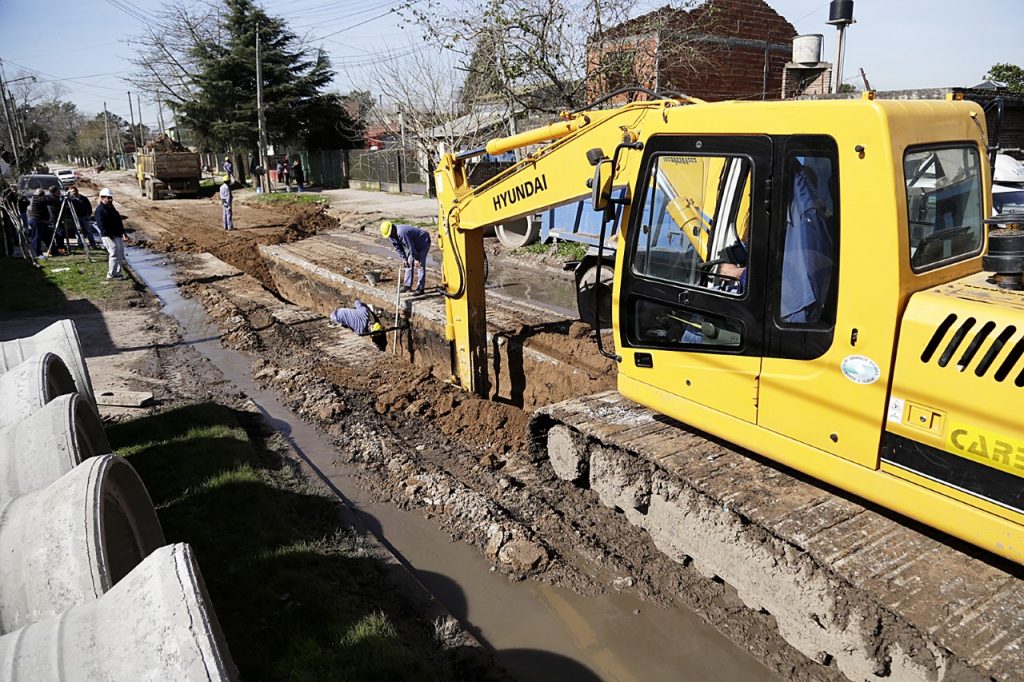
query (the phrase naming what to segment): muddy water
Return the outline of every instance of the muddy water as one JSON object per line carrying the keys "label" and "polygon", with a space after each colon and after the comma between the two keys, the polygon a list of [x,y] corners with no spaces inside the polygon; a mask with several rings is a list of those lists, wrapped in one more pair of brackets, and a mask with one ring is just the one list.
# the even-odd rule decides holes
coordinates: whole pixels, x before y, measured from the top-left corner
{"label": "muddy water", "polygon": [[129,247],[127,257],[133,269],[164,303],[164,311],[181,323],[186,341],[209,359],[262,409],[270,422],[287,437],[307,461],[355,511],[359,519],[404,561],[442,604],[495,653],[496,660],[520,680],[775,680],[774,675],[748,654],[683,608],[660,608],[625,594],[613,593],[597,598],[586,598],[541,583],[508,583],[471,545],[451,541],[438,527],[418,514],[379,503],[353,483],[352,469],[332,463],[337,459],[333,446],[313,427],[295,416],[269,392],[258,387],[250,376],[250,358],[220,345],[219,332],[199,303],[179,296],[172,269],[161,255]]}
{"label": "muddy water", "polygon": [[[536,267],[528,263],[517,262],[513,259],[490,259],[486,289],[515,299],[528,302],[570,319],[577,319],[575,284],[571,273],[554,273],[549,270]],[[394,251],[381,239],[371,241],[344,233],[326,233],[318,237],[367,254],[382,257],[395,257]],[[428,258],[428,268],[441,268],[433,250]],[[399,262],[395,259],[395,271]]]}

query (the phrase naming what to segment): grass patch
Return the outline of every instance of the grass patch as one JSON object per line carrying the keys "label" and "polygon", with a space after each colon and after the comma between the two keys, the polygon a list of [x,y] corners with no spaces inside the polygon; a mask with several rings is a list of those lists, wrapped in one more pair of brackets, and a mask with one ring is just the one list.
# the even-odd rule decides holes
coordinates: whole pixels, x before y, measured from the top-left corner
{"label": "grass patch", "polygon": [[168,541],[192,544],[233,657],[243,679],[424,680],[451,679],[458,676],[434,638],[434,624],[416,615],[391,585],[373,551],[360,536],[340,526],[334,500],[308,485],[278,454],[251,440],[233,410],[211,403],[180,408],[107,427],[112,446],[135,466],[152,496]]}
{"label": "grass patch", "polygon": [[263,193],[254,195],[254,200],[260,203],[272,206],[287,205],[316,205],[330,203],[326,200],[315,193],[292,193],[277,192],[273,193]]}
{"label": "grass patch", "polygon": [[544,244],[539,242],[515,249],[510,253],[514,255],[526,253],[547,255],[551,255],[566,260],[580,260],[586,255],[588,247],[584,244],[576,242],[564,241],[558,241],[560,242]]}
{"label": "grass patch", "polygon": [[40,260],[41,268],[36,268],[23,259],[6,259],[0,271],[0,310],[32,312],[37,311],[57,311],[65,309],[69,300],[83,298],[97,302],[105,301],[113,296],[124,295],[133,290],[133,283],[130,279],[106,281],[107,263],[107,251],[97,250],[92,253],[93,262],[89,263],[83,253]]}

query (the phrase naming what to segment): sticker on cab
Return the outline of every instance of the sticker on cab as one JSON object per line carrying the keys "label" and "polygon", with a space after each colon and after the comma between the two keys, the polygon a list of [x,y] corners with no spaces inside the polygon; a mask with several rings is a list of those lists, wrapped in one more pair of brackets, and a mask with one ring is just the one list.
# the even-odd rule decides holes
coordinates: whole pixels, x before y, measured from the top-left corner
{"label": "sticker on cab", "polygon": [[865,356],[859,355],[851,355],[844,358],[841,363],[841,370],[844,376],[855,383],[860,384],[871,384],[877,381],[880,376],[880,368],[873,360]]}
{"label": "sticker on cab", "polygon": [[891,422],[902,423],[905,405],[905,400],[901,398],[893,397],[890,400],[887,413],[887,420]]}

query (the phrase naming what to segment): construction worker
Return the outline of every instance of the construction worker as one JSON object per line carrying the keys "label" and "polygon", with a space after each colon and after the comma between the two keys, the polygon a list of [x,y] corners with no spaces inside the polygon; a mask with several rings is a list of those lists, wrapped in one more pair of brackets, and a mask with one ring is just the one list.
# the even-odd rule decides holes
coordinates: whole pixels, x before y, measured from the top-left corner
{"label": "construction worker", "polygon": [[224,172],[229,178],[228,182],[233,182],[234,177],[233,168],[233,164],[229,156],[225,156],[222,168]]}
{"label": "construction worker", "polygon": [[405,264],[404,279],[400,291],[404,293],[411,291],[414,263],[419,263],[419,270],[415,294],[420,295],[424,294],[426,262],[431,244],[430,234],[424,230],[407,224],[398,224],[385,220],[380,224],[380,230],[383,237],[389,239],[396,252]]}
{"label": "construction worker", "polygon": [[329,316],[331,321],[349,329],[359,335],[374,334],[382,331],[382,326],[377,318],[374,310],[357,299],[352,308],[343,307],[335,309]]}
{"label": "construction worker", "polygon": [[232,212],[233,198],[230,185],[231,178],[230,175],[225,175],[219,190],[219,196],[222,204],[223,212],[223,226],[226,231],[230,231],[234,229]]}
{"label": "construction worker", "polygon": [[94,220],[99,231],[104,245],[108,252],[108,267],[107,280],[123,279],[122,270],[125,264],[124,249],[125,230],[122,217],[113,205],[113,198],[112,191],[108,188],[102,188],[99,194],[99,202],[94,215]]}

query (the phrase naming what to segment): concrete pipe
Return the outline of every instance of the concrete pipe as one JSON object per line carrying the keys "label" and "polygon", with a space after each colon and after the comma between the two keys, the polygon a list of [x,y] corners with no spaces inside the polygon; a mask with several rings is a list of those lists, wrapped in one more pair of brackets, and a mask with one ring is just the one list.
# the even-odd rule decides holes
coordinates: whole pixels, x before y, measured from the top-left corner
{"label": "concrete pipe", "polygon": [[533,243],[538,239],[540,232],[540,223],[530,216],[517,219],[495,226],[495,233],[500,242],[506,247],[511,249],[523,247]]}
{"label": "concrete pipe", "polygon": [[0,506],[0,622],[0,634],[6,634],[26,625],[60,613],[73,606],[99,597],[125,576],[145,557],[164,543],[164,537],[148,492],[132,466],[123,458],[106,455],[87,460],[44,489],[23,495]]}
{"label": "concrete pipe", "polygon": [[91,403],[96,404],[94,391],[85,361],[76,327],[72,320],[65,319],[52,324],[33,336],[0,343],[0,373],[6,372],[30,357],[45,352],[51,352],[59,356],[69,369],[75,381],[77,391],[87,398]]}
{"label": "concrete pipe", "polygon": [[84,460],[94,456],[110,453],[111,449],[99,417],[93,405],[76,392],[59,396],[25,419],[13,425],[0,428],[0,503],[46,487],[68,472]]}
{"label": "concrete pipe", "polygon": [[233,680],[237,673],[190,546],[175,543],[156,550],[123,580],[100,599],[77,606],[60,615],[29,626],[0,638],[0,666],[6,679],[42,681],[131,680]]}
{"label": "concrete pipe", "polygon": [[29,417],[58,396],[76,392],[76,386],[71,374],[63,361],[57,355],[47,352],[29,358],[0,375],[0,428],[11,426]]}

